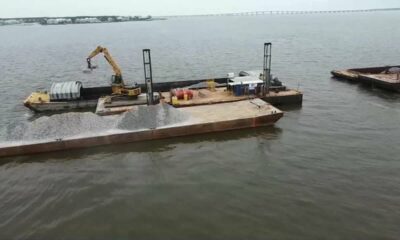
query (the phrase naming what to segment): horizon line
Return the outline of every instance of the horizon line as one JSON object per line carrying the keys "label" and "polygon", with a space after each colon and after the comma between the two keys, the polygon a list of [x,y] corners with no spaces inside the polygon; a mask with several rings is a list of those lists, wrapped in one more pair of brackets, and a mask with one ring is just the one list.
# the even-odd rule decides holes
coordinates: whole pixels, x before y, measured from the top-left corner
{"label": "horizon line", "polygon": [[193,14],[168,15],[164,15],[156,16],[157,17],[176,17],[197,16],[220,16],[227,15],[225,16],[234,15],[242,15],[248,13],[302,13],[320,13],[341,12],[363,12],[384,11],[399,11],[400,7],[393,7],[391,8],[379,8],[357,9],[342,9],[320,10],[264,10],[250,11],[232,12],[228,13],[228,12],[215,13]]}
{"label": "horizon line", "polygon": [[230,12],[211,13],[193,14],[185,14],[163,15],[153,15],[149,14],[141,15],[134,14],[130,15],[103,14],[95,15],[90,15],[60,16],[56,16],[52,17],[48,16],[42,16],[20,17],[12,17],[0,18],[2,20],[17,19],[40,18],[54,18],[89,17],[104,17],[127,16],[136,16],[141,17],[141,16],[164,17],[180,17],[203,16],[216,16],[243,15],[253,13],[265,13],[276,14],[283,13],[281,14],[288,13],[318,13],[347,12],[362,12],[385,11],[399,11],[400,7],[393,7],[391,8],[380,8],[358,9],[342,9],[320,10],[262,10],[252,11]]}

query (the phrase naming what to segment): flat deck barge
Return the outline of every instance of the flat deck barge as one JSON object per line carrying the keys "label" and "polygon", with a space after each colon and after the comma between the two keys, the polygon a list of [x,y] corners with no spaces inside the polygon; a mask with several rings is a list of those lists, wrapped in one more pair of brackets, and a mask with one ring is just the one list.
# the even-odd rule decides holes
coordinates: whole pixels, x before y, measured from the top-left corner
{"label": "flat deck barge", "polygon": [[[79,109],[85,109],[92,110],[96,109],[99,98],[111,95],[111,87],[102,86],[104,87],[82,87],[80,91],[80,97],[81,98],[69,101],[62,100],[52,101],[48,92],[33,92],[24,102],[25,106],[35,112],[48,112],[71,111]],[[279,87],[271,87],[271,94],[268,95],[262,98],[275,106],[290,105],[302,105],[303,95],[300,91],[287,89],[286,87],[281,86]],[[190,86],[201,84],[205,84],[210,79],[202,79],[200,80],[192,80],[182,81],[164,82],[154,83],[153,87],[154,92],[168,92],[172,89],[181,88],[186,88]],[[212,80],[220,87],[226,87],[229,80],[228,78],[216,78]],[[146,88],[145,84],[139,84],[142,92],[146,92]]]}
{"label": "flat deck barge", "polygon": [[[258,98],[254,95],[250,95],[236,96],[231,93],[226,91],[226,87],[215,88],[214,92],[207,89],[192,90],[195,96],[195,97],[189,100],[179,100],[177,104],[173,104],[171,101],[171,96],[170,92],[160,92],[160,98],[162,102],[173,105],[177,108],[191,107],[195,106],[217,104],[235,102],[244,100]],[[139,104],[146,100],[136,101],[139,103],[134,105],[127,101],[126,103],[118,101],[105,104],[106,98],[100,98],[96,110],[96,114],[103,116],[117,114],[132,110]],[[295,90],[284,90],[286,91],[270,92],[260,99],[274,105],[282,105],[289,104],[291,100],[294,103],[298,103],[302,97],[302,93]]]}
{"label": "flat deck barge", "polygon": [[[71,138],[48,140],[26,144],[19,144],[3,145],[0,149],[0,157],[5,157],[49,152],[92,147],[105,145],[118,144],[169,138],[183,136],[225,131],[239,129],[251,128],[272,125],[283,116],[283,112],[264,101],[258,98],[233,102],[180,108],[175,109],[189,116],[188,120],[172,125],[163,126],[152,129],[126,130],[120,130],[116,133],[76,138],[72,137]],[[147,107],[152,106],[135,106],[132,108]]]}
{"label": "flat deck barge", "polygon": [[400,92],[400,66],[386,66],[382,67],[360,68],[349,69],[345,70],[334,70],[330,73],[335,77],[339,79],[345,79],[353,82],[357,82],[368,85],[377,87],[383,89],[393,91]]}

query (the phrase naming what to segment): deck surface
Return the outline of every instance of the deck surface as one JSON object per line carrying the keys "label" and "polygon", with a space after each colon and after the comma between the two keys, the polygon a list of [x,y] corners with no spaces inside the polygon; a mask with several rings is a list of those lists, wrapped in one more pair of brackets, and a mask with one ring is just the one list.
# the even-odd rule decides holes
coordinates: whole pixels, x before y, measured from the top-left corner
{"label": "deck surface", "polygon": [[341,77],[351,80],[355,80],[358,79],[358,75],[359,75],[358,73],[347,70],[333,70],[332,73],[334,76]]}
{"label": "deck surface", "polygon": [[180,108],[179,110],[183,112],[187,113],[192,117],[190,123],[206,123],[220,121],[227,121],[248,118],[254,118],[277,113],[281,113],[281,111],[269,104],[262,100],[257,98],[257,99],[238,101],[229,103],[225,103],[208,105],[203,105],[194,107]]}
{"label": "deck surface", "polygon": [[383,89],[391,91],[395,91],[400,92],[400,73],[386,73],[384,72],[387,67],[384,68],[378,68],[362,69],[357,72],[357,69],[339,70],[332,70],[332,75],[340,79],[345,79],[356,82],[377,87]]}
{"label": "deck surface", "polygon": [[360,76],[364,76],[367,77],[381,81],[389,83],[400,83],[400,76],[397,74],[360,74]]}
{"label": "deck surface", "polygon": [[348,79],[352,79],[360,81],[361,79],[358,77],[360,76],[364,77],[378,81],[389,83],[400,83],[400,74],[394,73],[364,73],[358,72],[351,70],[335,70],[331,73],[335,75],[335,76],[347,78]]}
{"label": "deck surface", "polygon": [[[178,100],[178,104],[173,106],[179,108],[190,107],[194,106],[211,105],[236,102],[245,100],[249,100],[257,98],[257,96],[250,94],[251,95],[235,96],[224,87],[220,88],[216,88],[214,92],[208,89],[192,90],[193,94],[193,99],[187,100]],[[99,99],[96,113],[100,115],[107,115],[118,114],[127,111],[133,110],[136,106],[124,106],[104,107],[104,99]],[[283,99],[292,97],[302,95],[299,91],[293,90],[284,90],[286,91],[271,92],[264,97],[273,103],[273,99]],[[171,104],[171,97],[170,92],[161,92],[161,102]],[[295,102],[299,101],[296,98]]]}
{"label": "deck surface", "polygon": [[[193,99],[187,100],[179,100],[179,105],[176,106],[178,107],[193,106],[219,103],[241,101],[241,100],[257,98],[257,96],[253,94],[238,96],[233,95],[232,92],[227,91],[223,86],[222,88],[216,88],[214,92],[208,89],[192,90],[193,94]],[[284,90],[286,91],[272,92],[266,95],[266,97],[279,97],[290,96],[299,94],[299,92],[295,90]],[[164,99],[165,103],[170,103],[171,99],[170,92],[162,92],[161,94]]]}

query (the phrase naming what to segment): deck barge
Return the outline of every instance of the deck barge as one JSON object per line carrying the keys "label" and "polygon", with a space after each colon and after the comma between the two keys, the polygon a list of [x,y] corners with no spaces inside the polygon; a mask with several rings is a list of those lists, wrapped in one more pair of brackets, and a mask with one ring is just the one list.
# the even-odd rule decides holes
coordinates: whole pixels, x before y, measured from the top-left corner
{"label": "deck barge", "polygon": [[153,129],[124,130],[117,133],[75,138],[56,139],[26,144],[13,144],[0,147],[0,157],[4,157],[33,154],[57,151],[92,147],[106,145],[127,143],[160,139],[224,131],[273,125],[277,121],[283,116],[283,112],[264,101],[259,98],[234,102],[181,108],[175,109],[189,116],[188,120],[176,124],[157,127]]}
{"label": "deck barge", "polygon": [[[171,96],[170,92],[159,92],[157,96],[161,99],[162,102],[173,105],[177,108],[181,108],[206,105],[235,102],[260,97],[253,95],[248,95],[236,96],[227,91],[225,87],[220,87],[211,91],[208,89],[204,89],[192,90],[195,97],[189,100],[181,100],[176,104],[171,103]],[[131,101],[110,101],[107,105],[106,102],[109,98],[100,98],[97,105],[96,114],[103,116],[123,113],[124,112],[134,110],[135,106],[141,104],[147,100],[141,95],[138,102],[137,100]],[[295,90],[286,90],[284,91],[270,92],[260,98],[274,106],[279,105],[289,105],[290,101],[297,104],[300,98],[302,98],[302,93]],[[137,102],[133,104],[130,102]]]}
{"label": "deck barge", "polygon": [[360,68],[356,68],[344,70],[334,70],[330,73],[335,77],[339,79],[345,79],[353,82],[357,82],[368,85],[377,87],[386,90],[400,92],[400,66],[386,66],[382,67]]}
{"label": "deck barge", "polygon": [[[71,111],[81,109],[94,110],[97,106],[100,97],[111,95],[111,87],[101,86],[103,87],[90,87],[81,89],[81,99],[70,101],[50,101],[49,93],[45,92],[34,92],[24,101],[24,105],[35,112],[45,112],[52,113],[50,112]],[[276,106],[291,105],[302,105],[303,95],[300,91],[288,89],[284,86],[280,86],[278,87],[271,87],[270,93],[262,97],[262,99]],[[210,79],[202,79],[198,80],[190,80],[182,81],[162,82],[154,83],[154,92],[168,92],[174,88],[186,88],[193,85],[206,83]],[[229,80],[229,78],[216,78],[212,80],[220,87],[226,87]],[[146,92],[146,84],[138,84],[142,92]]]}

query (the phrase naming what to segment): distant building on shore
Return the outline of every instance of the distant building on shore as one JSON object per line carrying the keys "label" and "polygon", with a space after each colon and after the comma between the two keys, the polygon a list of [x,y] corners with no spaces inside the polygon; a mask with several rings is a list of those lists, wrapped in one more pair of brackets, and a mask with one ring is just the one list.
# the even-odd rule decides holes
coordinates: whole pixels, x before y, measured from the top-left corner
{"label": "distant building on shore", "polygon": [[9,19],[11,20],[0,20],[0,25],[14,25],[23,23],[23,21],[14,19]]}
{"label": "distant building on shore", "polygon": [[66,24],[71,24],[72,22],[72,20],[68,18],[58,18],[54,19],[47,19],[46,22],[47,25],[51,25]]}
{"label": "distant building on shore", "polygon": [[29,24],[33,24],[37,23],[43,25],[54,25],[73,24],[77,24],[100,23],[120,22],[135,21],[141,21],[158,20],[153,18],[150,16],[145,17],[135,16],[79,16],[74,17],[62,17],[58,18],[54,17],[42,17],[24,18],[20,18],[0,19],[0,25],[6,25]]}
{"label": "distant building on shore", "polygon": [[123,21],[130,21],[130,17],[122,16],[120,16],[116,18],[118,22],[119,20],[120,22]]}
{"label": "distant building on shore", "polygon": [[86,18],[79,18],[75,19],[75,23],[101,23],[101,22],[98,18],[94,17],[90,17]]}

